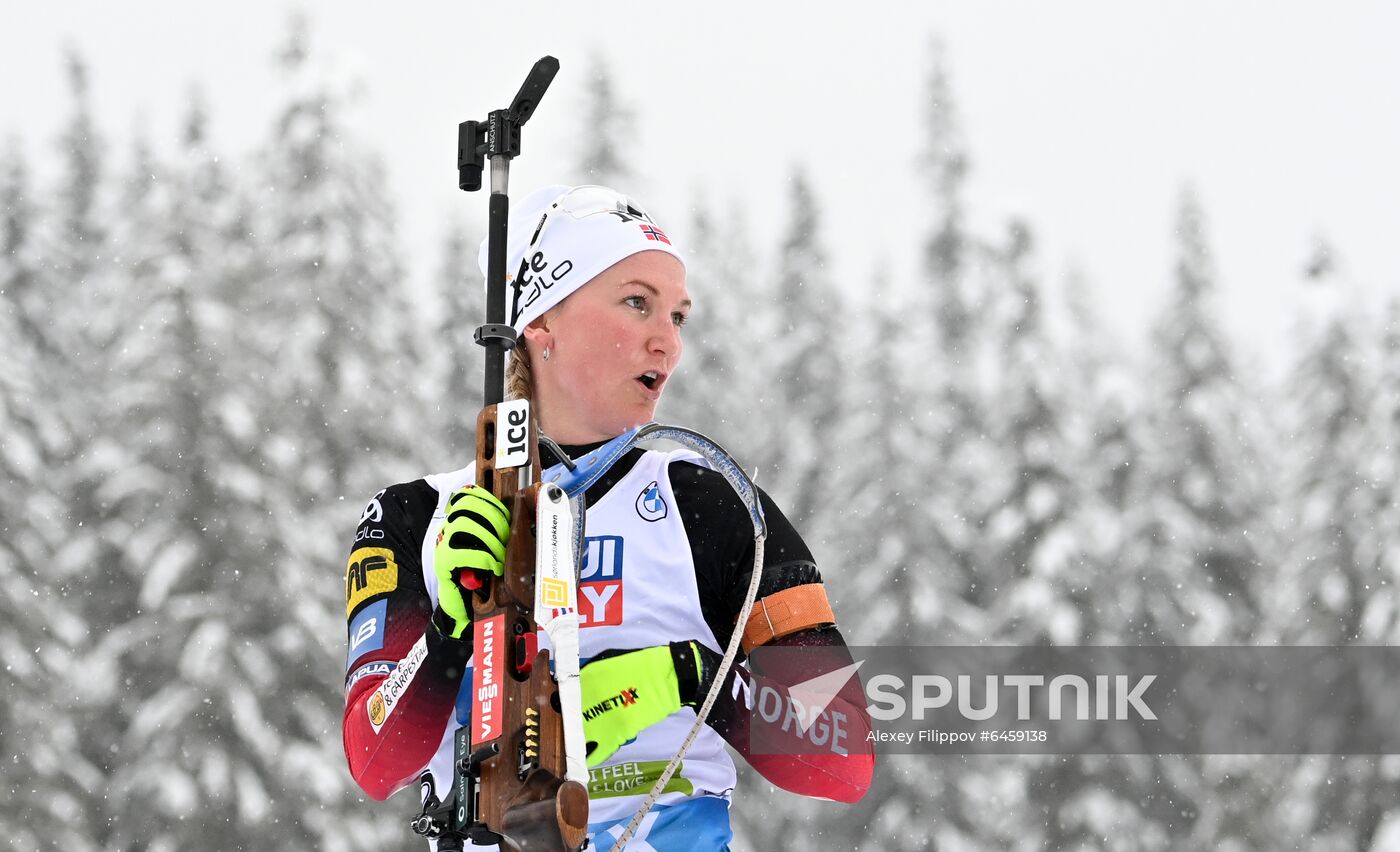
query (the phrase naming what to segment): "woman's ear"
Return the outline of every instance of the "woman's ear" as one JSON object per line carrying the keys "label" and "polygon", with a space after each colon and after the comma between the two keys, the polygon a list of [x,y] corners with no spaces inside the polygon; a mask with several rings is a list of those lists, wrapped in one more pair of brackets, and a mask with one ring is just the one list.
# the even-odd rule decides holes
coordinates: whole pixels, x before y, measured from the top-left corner
{"label": "woman's ear", "polygon": [[553,336],[549,328],[551,316],[549,311],[537,318],[528,325],[522,333],[531,351],[539,352],[553,347]]}

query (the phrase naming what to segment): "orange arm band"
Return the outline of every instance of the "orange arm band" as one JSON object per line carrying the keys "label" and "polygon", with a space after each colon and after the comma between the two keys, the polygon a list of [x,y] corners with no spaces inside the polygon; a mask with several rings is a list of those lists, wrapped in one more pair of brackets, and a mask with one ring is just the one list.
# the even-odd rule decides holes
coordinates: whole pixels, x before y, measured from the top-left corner
{"label": "orange arm band", "polygon": [[836,623],[823,583],[812,583],[781,590],[756,602],[744,629],[742,645],[745,654],[770,641],[808,628]]}

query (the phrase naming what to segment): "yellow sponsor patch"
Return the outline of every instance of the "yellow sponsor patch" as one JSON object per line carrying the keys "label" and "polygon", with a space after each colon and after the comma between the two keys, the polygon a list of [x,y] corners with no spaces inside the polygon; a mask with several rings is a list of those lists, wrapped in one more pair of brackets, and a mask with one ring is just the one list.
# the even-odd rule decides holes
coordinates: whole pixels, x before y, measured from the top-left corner
{"label": "yellow sponsor patch", "polygon": [[361,604],[375,597],[394,590],[397,585],[397,568],[393,552],[386,548],[358,548],[350,554],[346,574],[346,610],[348,618]]}
{"label": "yellow sponsor patch", "polygon": [[384,700],[380,692],[376,691],[371,696],[369,700],[367,710],[369,719],[376,732],[383,725],[386,717],[386,709]]}
{"label": "yellow sponsor patch", "polygon": [[545,606],[554,607],[565,607],[569,605],[569,583],[557,579],[543,576],[539,581],[541,585],[540,597]]}

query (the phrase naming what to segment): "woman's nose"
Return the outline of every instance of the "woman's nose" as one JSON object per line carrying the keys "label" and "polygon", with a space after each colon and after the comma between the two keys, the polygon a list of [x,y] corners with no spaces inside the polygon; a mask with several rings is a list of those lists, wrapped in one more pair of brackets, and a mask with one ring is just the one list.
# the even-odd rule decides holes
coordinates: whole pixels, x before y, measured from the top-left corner
{"label": "woman's nose", "polygon": [[650,345],[653,352],[672,358],[679,357],[682,346],[679,327],[668,316],[663,318],[663,324],[652,335]]}

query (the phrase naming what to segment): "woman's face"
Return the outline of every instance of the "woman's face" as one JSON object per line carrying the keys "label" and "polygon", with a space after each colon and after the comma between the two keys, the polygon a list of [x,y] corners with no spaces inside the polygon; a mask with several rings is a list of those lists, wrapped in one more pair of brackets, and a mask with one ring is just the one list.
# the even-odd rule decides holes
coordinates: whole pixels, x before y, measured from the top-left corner
{"label": "woman's face", "polygon": [[[680,329],[691,307],[682,262],[662,251],[643,251],[617,262],[526,328],[537,413],[543,433],[563,444],[579,444],[612,438],[631,427],[651,421],[666,382],[677,368],[682,350]],[[544,348],[550,348],[550,360],[541,358]]]}

